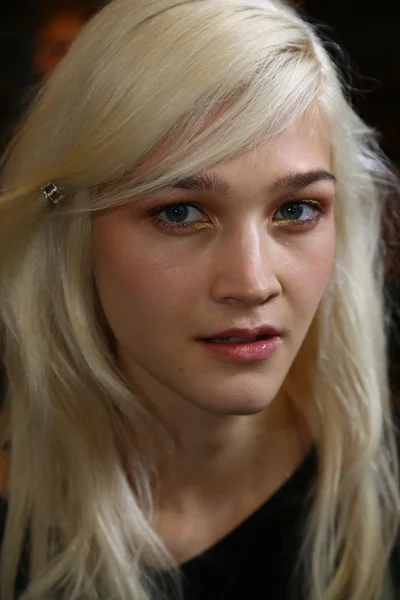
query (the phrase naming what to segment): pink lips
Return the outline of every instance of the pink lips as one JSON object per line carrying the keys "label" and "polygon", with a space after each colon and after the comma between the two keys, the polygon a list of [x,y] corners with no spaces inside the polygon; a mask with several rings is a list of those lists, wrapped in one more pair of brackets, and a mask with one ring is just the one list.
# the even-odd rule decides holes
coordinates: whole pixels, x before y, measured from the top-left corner
{"label": "pink lips", "polygon": [[254,339],[261,336],[273,336],[280,335],[279,331],[273,327],[269,325],[263,325],[253,328],[233,328],[215,333],[212,333],[208,335],[202,336],[202,339],[210,339],[221,338],[234,337],[241,338]]}
{"label": "pink lips", "polygon": [[[280,334],[276,329],[270,326],[262,326],[252,329],[245,329],[233,328],[198,340],[207,352],[217,358],[233,362],[247,362],[264,360],[273,354],[278,348],[282,341]],[[222,341],[227,338],[232,338],[234,341]],[[242,341],[235,342],[235,338]]]}

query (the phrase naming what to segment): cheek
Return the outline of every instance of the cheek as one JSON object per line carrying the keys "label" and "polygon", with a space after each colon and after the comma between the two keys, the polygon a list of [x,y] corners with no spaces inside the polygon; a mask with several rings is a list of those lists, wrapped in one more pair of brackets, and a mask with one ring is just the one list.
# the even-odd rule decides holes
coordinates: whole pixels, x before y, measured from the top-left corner
{"label": "cheek", "polygon": [[99,217],[93,226],[94,250],[94,264],[95,278],[102,306],[112,328],[114,323],[120,328],[134,321],[139,325],[145,320],[160,321],[173,319],[180,316],[186,305],[193,306],[198,294],[199,277],[194,273],[192,261],[182,253],[172,256],[162,251],[158,251],[150,246],[148,241],[141,239],[140,235],[132,236],[132,232],[126,233],[119,227],[114,227],[106,218]]}
{"label": "cheek", "polygon": [[325,235],[312,241],[308,247],[304,248],[296,255],[291,255],[287,262],[288,266],[285,279],[283,283],[291,303],[297,306],[296,314],[301,318],[311,319],[317,309],[330,276],[334,262],[335,252],[335,238],[333,229],[328,231],[327,230]]}
{"label": "cheek", "polygon": [[316,293],[317,295],[322,293],[328,281],[333,266],[334,258],[334,244],[325,243],[320,247],[319,251],[313,254],[304,269],[304,281],[309,283],[305,286],[310,294]]}

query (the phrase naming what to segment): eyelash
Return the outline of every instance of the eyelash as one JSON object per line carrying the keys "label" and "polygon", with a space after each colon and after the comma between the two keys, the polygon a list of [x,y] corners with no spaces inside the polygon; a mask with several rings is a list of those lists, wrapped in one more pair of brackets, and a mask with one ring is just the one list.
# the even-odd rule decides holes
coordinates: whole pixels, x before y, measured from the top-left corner
{"label": "eyelash", "polygon": [[196,203],[182,202],[175,202],[159,206],[151,211],[150,214],[153,221],[158,225],[164,228],[172,230],[186,230],[186,231],[198,229],[199,227],[198,225],[199,221],[195,221],[186,223],[178,223],[168,222],[163,220],[158,217],[162,212],[170,208],[177,206],[182,206],[193,207],[206,216],[209,217],[208,213],[204,209],[203,207]]}
{"label": "eyelash", "polygon": [[[194,208],[209,218],[208,214],[202,206],[193,202],[174,202],[167,204],[161,205],[150,211],[150,217],[157,225],[170,230],[179,231],[187,231],[200,229],[199,223],[206,223],[206,221],[197,221],[176,223],[164,221],[158,216],[167,209],[177,206],[184,206]],[[275,213],[288,206],[296,206],[303,205],[311,207],[317,210],[319,214],[313,216],[313,217],[301,220],[299,219],[279,219],[274,222],[275,226],[297,228],[304,228],[312,223],[320,220],[325,211],[321,203],[315,200],[308,199],[306,200],[295,200],[289,201],[283,204],[276,209]]]}

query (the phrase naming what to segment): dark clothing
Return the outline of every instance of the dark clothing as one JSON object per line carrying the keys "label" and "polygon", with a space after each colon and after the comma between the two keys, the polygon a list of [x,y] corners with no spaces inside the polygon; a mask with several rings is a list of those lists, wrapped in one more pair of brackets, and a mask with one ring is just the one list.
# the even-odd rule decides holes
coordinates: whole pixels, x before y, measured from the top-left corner
{"label": "dark clothing", "polygon": [[[232,532],[210,549],[182,566],[184,593],[185,600],[254,600],[261,598],[268,600],[289,600],[289,589],[302,539],[302,528],[305,524],[305,516],[307,509],[307,497],[316,472],[316,452],[313,450],[298,469],[274,495]],[[295,595],[296,600],[302,597],[300,590]]]}

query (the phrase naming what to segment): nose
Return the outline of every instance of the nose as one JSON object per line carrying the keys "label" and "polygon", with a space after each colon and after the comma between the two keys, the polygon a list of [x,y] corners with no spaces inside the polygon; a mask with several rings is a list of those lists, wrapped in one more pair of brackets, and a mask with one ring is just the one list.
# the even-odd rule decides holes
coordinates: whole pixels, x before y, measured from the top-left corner
{"label": "nose", "polygon": [[212,300],[220,303],[241,304],[249,307],[262,304],[280,295],[282,288],[276,272],[275,266],[277,262],[276,248],[274,252],[274,241],[268,236],[265,227],[254,225],[235,232],[231,232],[229,238],[221,239],[215,251],[213,262],[215,269],[211,289]]}

